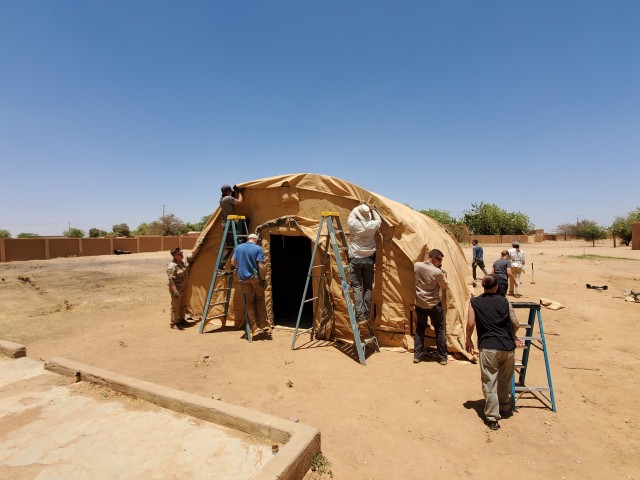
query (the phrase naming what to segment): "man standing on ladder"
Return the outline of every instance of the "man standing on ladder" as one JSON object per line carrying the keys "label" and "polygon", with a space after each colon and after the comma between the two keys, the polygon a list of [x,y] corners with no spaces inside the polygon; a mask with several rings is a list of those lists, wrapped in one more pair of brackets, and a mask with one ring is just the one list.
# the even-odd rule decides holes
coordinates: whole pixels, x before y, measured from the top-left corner
{"label": "man standing on ladder", "polygon": [[466,331],[466,351],[473,354],[474,345],[472,338],[473,330],[477,327],[478,346],[480,357],[481,380],[485,403],[484,413],[487,426],[492,430],[496,430],[500,428],[498,420],[511,414],[511,408],[509,398],[510,386],[514,371],[516,345],[523,346],[522,342],[516,338],[516,334],[519,324],[513,309],[507,299],[497,293],[498,281],[495,275],[487,275],[481,280],[484,291],[482,295],[472,298],[469,306]]}
{"label": "man standing on ladder", "polygon": [[[223,229],[229,215],[233,215],[235,212],[235,208],[237,205],[242,203],[242,194],[236,186],[232,190],[232,186],[226,184],[221,186],[221,197],[219,203],[221,211],[222,224]],[[223,256],[218,267],[219,269],[223,269],[228,259],[229,250],[225,249]],[[234,245],[233,233],[230,229],[226,239],[226,247],[233,247]]]}
{"label": "man standing on ladder", "polygon": [[270,329],[267,319],[265,299],[265,280],[266,276],[265,259],[263,249],[257,243],[259,236],[252,232],[248,237],[246,242],[237,246],[232,256],[231,263],[234,267],[237,267],[238,274],[246,304],[247,315],[252,336],[260,332],[260,328],[264,333],[269,333]]}
{"label": "man standing on ladder", "polygon": [[353,290],[355,309],[355,314],[361,337],[366,338],[373,336],[374,331],[369,321],[370,311],[372,300],[372,289],[374,278],[375,254],[376,249],[375,236],[381,224],[381,218],[377,211],[373,210],[366,204],[361,204],[352,210],[347,221],[349,229],[349,280]]}

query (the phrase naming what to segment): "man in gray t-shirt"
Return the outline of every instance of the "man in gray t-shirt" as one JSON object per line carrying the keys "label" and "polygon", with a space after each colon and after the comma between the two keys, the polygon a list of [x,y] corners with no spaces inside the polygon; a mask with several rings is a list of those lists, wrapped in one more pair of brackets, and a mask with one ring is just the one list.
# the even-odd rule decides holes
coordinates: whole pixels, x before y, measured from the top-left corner
{"label": "man in gray t-shirt", "polygon": [[509,280],[514,278],[511,268],[511,264],[509,252],[506,250],[501,251],[501,258],[494,262],[493,267],[492,274],[497,277],[498,282],[497,295],[506,296]]}
{"label": "man in gray t-shirt", "polygon": [[237,194],[237,198],[233,196],[233,191],[231,186],[225,184],[221,187],[221,191],[222,195],[219,202],[221,210],[223,225],[229,215],[233,215],[235,212],[235,207],[242,202],[242,195],[238,190]]}
{"label": "man in gray t-shirt", "polygon": [[441,268],[444,255],[440,250],[434,249],[429,252],[429,261],[414,263],[416,295],[415,305],[417,318],[414,336],[414,354],[413,363],[421,362],[424,351],[424,338],[429,317],[436,333],[437,356],[440,365],[447,365],[447,345],[445,327],[445,316],[440,294],[441,288],[445,289],[448,284],[445,274]]}
{"label": "man in gray t-shirt", "polygon": [[[222,226],[224,227],[228,216],[235,214],[235,207],[242,202],[242,193],[238,190],[236,190],[236,196],[232,195],[234,191],[230,185],[225,184],[221,187],[220,210],[221,208]],[[223,269],[229,257],[230,252],[234,246],[233,233],[231,229],[228,230],[226,241],[226,247],[224,251],[218,268]]]}

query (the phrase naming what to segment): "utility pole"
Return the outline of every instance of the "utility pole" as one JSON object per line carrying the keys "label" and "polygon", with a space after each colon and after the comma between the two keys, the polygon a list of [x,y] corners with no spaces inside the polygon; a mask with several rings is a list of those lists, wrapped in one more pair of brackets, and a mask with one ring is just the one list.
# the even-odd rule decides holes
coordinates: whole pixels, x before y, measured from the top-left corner
{"label": "utility pole", "polygon": [[576,238],[577,240],[578,234],[579,222],[578,222],[580,215],[576,214],[576,233],[575,231]]}
{"label": "utility pole", "polygon": [[68,222],[68,235],[66,236],[70,237],[71,235],[71,222]]}
{"label": "utility pole", "polygon": [[165,214],[165,206],[163,203],[162,208],[162,236],[165,236],[166,229]]}

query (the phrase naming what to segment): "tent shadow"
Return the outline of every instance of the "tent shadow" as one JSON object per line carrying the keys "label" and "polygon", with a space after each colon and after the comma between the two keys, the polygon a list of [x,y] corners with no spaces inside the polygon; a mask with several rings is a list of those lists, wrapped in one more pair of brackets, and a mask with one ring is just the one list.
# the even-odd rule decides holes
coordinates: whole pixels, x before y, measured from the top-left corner
{"label": "tent shadow", "polygon": [[[359,361],[357,350],[353,344],[339,341],[326,340],[312,339],[296,347],[292,350],[299,350],[321,348],[331,347],[335,348],[357,362]],[[365,360],[371,356],[375,350],[371,348],[365,348]]]}
{"label": "tent shadow", "polygon": [[[234,326],[220,326],[214,325],[215,328],[212,328],[208,330],[203,331],[203,334],[208,334],[225,332],[238,330],[238,328]],[[197,325],[201,324],[197,321]],[[206,327],[210,327],[209,323]],[[191,326],[195,326],[195,323],[194,325]]]}
{"label": "tent shadow", "polygon": [[293,350],[298,350],[309,349],[329,347],[334,346],[336,342],[324,340],[314,339],[306,342],[294,348]]}
{"label": "tent shadow", "polygon": [[485,399],[479,400],[469,400],[463,403],[463,405],[466,409],[470,410],[470,409],[474,410],[480,419],[484,420],[484,413]]}
{"label": "tent shadow", "polygon": [[[352,358],[354,361],[359,362],[358,353],[356,348],[354,344],[347,343],[338,341],[333,343],[333,347],[337,349],[346,355]],[[365,348],[364,351],[365,356],[365,360],[369,358],[375,351],[373,348]]]}
{"label": "tent shadow", "polygon": [[[259,341],[271,341],[273,340],[273,336],[269,333],[262,332],[258,332],[252,336],[252,342]],[[245,330],[243,328],[243,333],[241,337],[244,340],[248,339],[247,338],[247,334]]]}

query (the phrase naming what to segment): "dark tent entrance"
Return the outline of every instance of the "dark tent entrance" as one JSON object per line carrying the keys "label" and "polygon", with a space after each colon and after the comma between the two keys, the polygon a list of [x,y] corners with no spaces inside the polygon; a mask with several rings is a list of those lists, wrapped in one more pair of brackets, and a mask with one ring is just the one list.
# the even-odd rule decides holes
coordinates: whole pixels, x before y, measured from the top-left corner
{"label": "dark tent entrance", "polygon": [[[311,240],[304,236],[293,236],[270,234],[271,290],[274,325],[278,325],[290,327],[295,327],[311,260],[312,246]],[[302,315],[299,327],[303,329],[311,328],[313,319],[313,302],[310,301],[304,304]],[[313,295],[312,287],[310,283],[306,293],[306,299],[311,299]]]}

